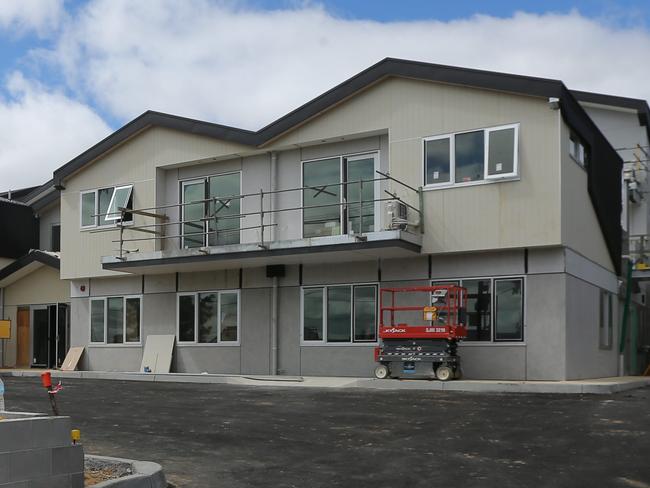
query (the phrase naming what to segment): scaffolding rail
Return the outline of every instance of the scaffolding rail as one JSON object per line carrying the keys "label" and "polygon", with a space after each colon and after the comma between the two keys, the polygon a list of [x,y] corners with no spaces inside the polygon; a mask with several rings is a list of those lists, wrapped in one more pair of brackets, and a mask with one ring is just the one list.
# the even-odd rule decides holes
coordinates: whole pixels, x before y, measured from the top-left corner
{"label": "scaffolding rail", "polygon": [[[311,186],[304,186],[268,191],[261,189],[257,192],[220,196],[143,208],[117,207],[120,217],[115,226],[94,230],[93,233],[104,232],[119,232],[119,238],[111,242],[120,244],[117,259],[124,260],[127,254],[140,251],[137,249],[126,249],[125,245],[132,242],[180,240],[179,247],[193,247],[205,253],[207,247],[218,245],[219,237],[227,237],[245,230],[259,230],[258,248],[267,249],[268,243],[277,239],[269,239],[265,231],[278,226],[277,222],[268,222],[272,215],[287,212],[299,212],[339,208],[339,223],[347,225],[344,219],[358,219],[358,232],[353,225],[347,232],[361,242],[367,240],[364,230],[364,213],[372,203],[372,213],[366,213],[365,218],[375,219],[375,203],[397,202],[417,215],[416,224],[411,224],[407,218],[393,216],[390,225],[399,228],[418,227],[420,234],[424,232],[422,187],[416,188],[384,172],[376,170],[377,177],[373,178]],[[276,208],[276,195],[300,191],[302,204]],[[385,188],[371,199],[363,197],[364,185],[373,184],[377,182],[394,183],[400,190]],[[233,214],[224,214],[238,201],[240,210],[245,199],[259,199],[259,210],[239,211]],[[309,205],[306,201],[306,189],[311,192],[314,199],[322,194],[340,198],[338,202]],[[189,207],[203,205],[202,217],[185,219],[183,210]],[[126,215],[148,217],[156,222],[138,225],[125,221]],[[259,216],[259,224],[241,226],[242,219]],[[201,239],[204,245],[183,246],[184,240]],[[351,186],[360,198],[351,201],[343,196],[348,194]],[[237,220],[241,224],[220,230],[219,224]],[[172,221],[166,211],[178,208],[179,219]],[[142,237],[125,237],[125,231],[143,233]],[[310,223],[328,222],[332,219],[311,218]],[[94,214],[94,217],[114,216],[115,212]],[[350,216],[350,210],[356,209],[358,213]],[[169,232],[175,225],[181,230]],[[209,243],[212,235],[215,244]],[[410,203],[416,199],[417,205]],[[301,216],[301,226],[305,223]]]}

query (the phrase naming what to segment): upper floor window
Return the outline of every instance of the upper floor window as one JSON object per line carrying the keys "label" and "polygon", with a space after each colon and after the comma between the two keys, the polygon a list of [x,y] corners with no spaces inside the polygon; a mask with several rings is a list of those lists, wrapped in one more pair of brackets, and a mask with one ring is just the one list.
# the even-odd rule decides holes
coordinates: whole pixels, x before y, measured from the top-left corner
{"label": "upper floor window", "polygon": [[426,186],[460,184],[507,177],[514,177],[518,175],[518,124],[508,125],[472,131],[429,137],[424,139],[424,181]]}
{"label": "upper floor window", "polygon": [[132,201],[133,185],[123,185],[125,186],[109,187],[81,192],[81,227],[85,228],[101,226],[109,226],[114,225],[119,222],[127,223],[133,221],[133,215],[127,212],[122,220],[121,208],[132,209]]}
{"label": "upper floor window", "polygon": [[585,145],[580,137],[575,133],[571,132],[569,140],[569,153],[572,159],[577,162],[580,166],[585,167],[588,161],[588,152]]}
{"label": "upper floor window", "polygon": [[182,247],[189,248],[240,243],[240,224],[241,202],[239,196],[241,192],[241,172],[235,172],[190,180],[181,182],[182,220],[182,230],[183,240]]}
{"label": "upper floor window", "polygon": [[378,227],[376,220],[375,201],[378,190],[377,184],[374,180],[378,162],[377,154],[367,154],[355,156],[345,156],[302,162],[303,186],[303,237],[317,237],[356,233],[374,232]]}

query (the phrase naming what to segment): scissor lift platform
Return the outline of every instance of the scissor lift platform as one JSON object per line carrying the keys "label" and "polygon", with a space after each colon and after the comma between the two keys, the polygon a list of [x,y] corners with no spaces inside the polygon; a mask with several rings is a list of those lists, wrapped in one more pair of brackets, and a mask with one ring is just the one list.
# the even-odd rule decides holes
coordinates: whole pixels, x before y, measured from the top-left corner
{"label": "scissor lift platform", "polygon": [[[467,336],[466,319],[466,307],[467,293],[465,288],[454,285],[439,285],[437,286],[394,288],[384,288],[380,290],[380,323],[379,336],[382,342],[375,350],[375,359],[379,364],[375,369],[375,376],[380,379],[389,378],[422,377],[444,381],[460,377],[461,373],[460,357],[456,354],[458,342]],[[396,316],[404,313],[421,313],[424,324],[407,324],[397,320]],[[415,297],[421,295],[420,301],[425,301],[427,305],[397,305],[400,296],[410,303],[417,302]]]}

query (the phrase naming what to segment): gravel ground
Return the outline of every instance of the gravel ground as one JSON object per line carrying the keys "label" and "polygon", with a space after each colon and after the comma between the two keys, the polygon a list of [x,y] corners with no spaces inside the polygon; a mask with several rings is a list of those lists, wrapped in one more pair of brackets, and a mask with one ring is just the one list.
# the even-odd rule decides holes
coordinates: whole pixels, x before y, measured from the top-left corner
{"label": "gravel ground", "polygon": [[[58,399],[61,412],[72,417],[74,427],[81,430],[85,453],[157,462],[163,466],[168,481],[179,488],[306,487],[400,488],[405,487],[517,487],[595,487],[650,488],[650,413],[650,388],[610,395],[488,394],[424,391],[386,391],[160,383],[96,380],[66,380]],[[50,407],[37,378],[6,378],[6,401],[9,409],[48,412]]]}

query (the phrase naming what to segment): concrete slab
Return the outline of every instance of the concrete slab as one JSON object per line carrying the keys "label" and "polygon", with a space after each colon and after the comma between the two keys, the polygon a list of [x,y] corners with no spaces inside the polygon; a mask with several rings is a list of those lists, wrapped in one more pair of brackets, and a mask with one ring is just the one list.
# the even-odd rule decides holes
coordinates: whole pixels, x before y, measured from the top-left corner
{"label": "concrete slab", "polygon": [[[426,380],[409,380],[338,377],[314,377],[206,374],[170,373],[110,372],[88,371],[74,372],[52,371],[52,377],[57,379],[74,378],[173,383],[222,384],[249,386],[294,388],[353,388],[387,390],[420,390],[494,393],[540,393],[563,394],[610,394],[650,386],[650,377],[630,376],[564,381],[510,381],[488,380],[457,380],[446,382]],[[6,369],[0,371],[0,376],[17,377],[35,377],[41,374],[42,370],[24,370]]]}

